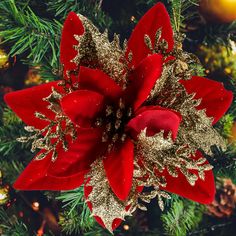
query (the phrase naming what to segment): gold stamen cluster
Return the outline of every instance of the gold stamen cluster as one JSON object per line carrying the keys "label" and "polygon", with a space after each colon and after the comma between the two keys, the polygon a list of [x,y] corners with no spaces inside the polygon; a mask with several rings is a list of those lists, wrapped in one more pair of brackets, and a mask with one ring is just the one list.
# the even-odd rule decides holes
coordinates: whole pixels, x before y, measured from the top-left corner
{"label": "gold stamen cluster", "polygon": [[123,100],[124,99],[119,99],[118,106],[116,104],[112,106],[113,105],[107,105],[105,109],[105,113],[104,118],[98,117],[95,122],[95,126],[100,127],[105,127],[102,136],[102,142],[105,143],[109,143],[108,146],[108,151],[110,152],[114,146],[116,142],[120,141],[124,142],[127,136],[125,132],[125,125],[127,121],[131,118],[132,114],[132,108],[130,107],[127,109]]}

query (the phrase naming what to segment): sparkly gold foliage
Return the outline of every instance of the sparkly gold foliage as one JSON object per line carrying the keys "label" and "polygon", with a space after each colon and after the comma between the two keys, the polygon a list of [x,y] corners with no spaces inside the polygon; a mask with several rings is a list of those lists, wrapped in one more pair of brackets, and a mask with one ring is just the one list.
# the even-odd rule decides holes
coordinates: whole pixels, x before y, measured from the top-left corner
{"label": "sparkly gold foliage", "polygon": [[[127,200],[126,201],[122,201],[117,198],[113,192],[108,182],[103,165],[102,161],[101,159],[94,162],[91,167],[91,170],[87,177],[89,179],[89,183],[86,184],[86,187],[91,186],[92,190],[88,196],[87,201],[92,204],[92,216],[97,216],[101,218],[104,224],[109,231],[112,232],[112,224],[115,219],[119,219],[123,220],[127,216],[131,216],[134,211],[138,208],[142,210],[147,210],[146,208],[140,201],[150,203],[151,199],[158,197],[158,202],[162,211],[164,208],[164,203],[162,198],[169,198],[169,195],[163,191],[162,192],[157,185],[154,190],[150,192],[138,193],[137,188],[143,181],[134,180],[133,187]],[[135,177],[138,177],[137,170],[136,171]]]}
{"label": "sparkly gold foliage", "polygon": [[[192,157],[191,150],[182,143],[182,141],[177,140],[174,143],[170,135],[166,138],[164,138],[164,132],[161,132],[151,137],[146,136],[146,132],[144,129],[139,135],[139,140],[137,146],[139,155],[143,157],[144,169],[149,176],[150,185],[156,185],[161,183],[155,183],[156,179],[155,172],[157,169],[159,173],[162,173],[166,168],[170,175],[174,177],[178,177],[178,171],[182,172],[185,176],[190,184],[194,185],[199,176],[191,173],[191,170],[197,170],[200,178],[204,180],[204,172],[212,169],[212,166],[208,164],[203,164],[206,162],[206,158],[201,158],[195,161]],[[164,176],[162,179],[162,187],[165,182]]]}
{"label": "sparkly gold foliage", "polygon": [[77,56],[71,61],[75,62],[78,65],[86,65],[84,66],[100,69],[112,78],[118,83],[122,81],[125,77],[124,72],[126,68],[124,56],[125,51],[120,47],[120,42],[119,35],[115,34],[114,39],[111,43],[108,38],[108,34],[107,29],[104,33],[100,33],[99,31],[88,19],[81,15],[79,15],[80,19],[82,20],[85,32],[82,36],[75,35],[75,39],[78,41],[78,45],[74,45],[74,47],[78,52]]}
{"label": "sparkly gold foliage", "polygon": [[49,123],[47,126],[41,130],[35,128],[31,126],[25,126],[25,130],[33,134],[28,137],[21,137],[17,139],[20,142],[27,142],[32,141],[32,146],[31,150],[33,153],[37,149],[44,150],[40,154],[36,156],[35,160],[41,160],[45,158],[48,154],[52,152],[52,162],[56,161],[58,153],[56,149],[62,147],[66,152],[68,149],[68,145],[70,141],[70,136],[74,141],[77,136],[76,128],[68,117],[63,114],[60,105],[60,100],[63,96],[52,87],[52,93],[47,97],[43,99],[45,101],[49,103],[48,108],[51,111],[55,114],[55,118],[52,120],[46,116],[48,115],[37,112],[35,114],[36,117]]}
{"label": "sparkly gold foliage", "polygon": [[101,218],[104,224],[109,231],[112,232],[112,224],[115,219],[120,219],[124,220],[124,216],[130,215],[130,212],[125,209],[127,202],[123,202],[118,199],[112,191],[109,185],[108,180],[106,177],[103,165],[102,160],[99,160],[92,164],[91,170],[88,178],[90,178],[88,186],[92,186],[92,191],[89,195],[87,201],[91,202],[93,210],[92,213],[93,216],[97,216]]}

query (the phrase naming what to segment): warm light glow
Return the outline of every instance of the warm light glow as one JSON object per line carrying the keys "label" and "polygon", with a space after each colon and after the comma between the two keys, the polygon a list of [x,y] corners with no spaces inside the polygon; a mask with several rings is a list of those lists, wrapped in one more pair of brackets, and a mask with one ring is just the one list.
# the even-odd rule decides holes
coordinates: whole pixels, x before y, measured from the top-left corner
{"label": "warm light glow", "polygon": [[7,196],[7,194],[5,193],[0,193],[0,200],[5,200]]}
{"label": "warm light glow", "polygon": [[43,236],[44,235],[44,231],[41,229],[40,228],[37,232],[37,236]]}
{"label": "warm light glow", "polygon": [[125,225],[123,226],[124,230],[128,231],[129,229],[129,225]]}
{"label": "warm light glow", "polygon": [[38,211],[39,210],[39,206],[40,206],[39,202],[35,201],[37,202],[33,202],[32,204],[32,208],[34,211]]}
{"label": "warm light glow", "polygon": [[132,15],[130,20],[133,22],[134,22],[136,18],[133,16]]}

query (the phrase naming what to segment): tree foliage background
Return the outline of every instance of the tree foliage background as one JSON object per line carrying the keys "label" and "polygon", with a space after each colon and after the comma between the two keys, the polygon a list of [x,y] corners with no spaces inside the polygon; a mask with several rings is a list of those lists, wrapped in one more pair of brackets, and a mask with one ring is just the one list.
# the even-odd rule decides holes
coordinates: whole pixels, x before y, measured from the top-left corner
{"label": "tree foliage background", "polygon": [[[97,25],[101,31],[108,29],[111,37],[114,33],[119,33],[122,39],[128,38],[139,18],[158,1],[154,0],[53,0],[0,0],[0,48],[9,54],[9,68],[0,70],[0,91],[1,95],[0,128],[0,170],[3,174],[2,182],[0,182],[0,189],[7,186],[9,193],[8,203],[0,206],[0,235],[10,236],[45,235],[110,235],[107,231],[103,230],[90,216],[89,210],[84,202],[82,188],[64,192],[17,192],[11,186],[17,177],[33,157],[28,145],[16,142],[16,138],[24,135],[24,125],[5,105],[2,98],[7,91],[20,89],[37,84],[59,79],[61,75],[61,69],[59,61],[59,49],[62,25],[67,15],[71,11],[85,15]],[[207,215],[206,207],[186,200],[172,194],[172,199],[165,202],[166,208],[162,214],[155,201],[150,204],[146,213],[138,212],[117,230],[114,235],[174,235],[178,236],[191,235],[232,235],[235,230],[235,210],[229,218],[217,218]],[[202,18],[199,13],[197,0],[163,0],[169,11],[175,31],[186,34],[184,45],[185,49],[198,55],[206,67],[195,68],[197,74],[207,76],[222,82],[236,94],[235,82],[236,78],[236,63],[230,62],[227,65],[235,74],[227,74],[206,64],[204,59],[216,48],[220,47],[226,58],[232,50],[232,42],[236,41],[236,21],[229,24],[202,23]],[[213,149],[214,157],[209,159],[214,166],[217,185],[221,186],[221,178],[230,178],[236,185],[236,150],[234,142],[230,143],[226,152],[223,152],[216,147]],[[234,122],[236,118],[236,103],[234,102],[230,110],[217,125],[219,132],[227,139],[231,139]],[[29,77],[29,70],[38,77],[37,81],[31,81]],[[39,209],[34,211],[34,202],[40,203]],[[214,60],[221,60],[223,59],[218,57]]]}

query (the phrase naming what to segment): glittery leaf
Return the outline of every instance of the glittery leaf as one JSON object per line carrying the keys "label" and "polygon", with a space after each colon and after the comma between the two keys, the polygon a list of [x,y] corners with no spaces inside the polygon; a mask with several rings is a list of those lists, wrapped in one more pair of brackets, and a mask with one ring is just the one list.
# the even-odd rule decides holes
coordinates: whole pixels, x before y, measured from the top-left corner
{"label": "glittery leaf", "polygon": [[114,219],[119,219],[124,220],[124,216],[130,215],[130,212],[125,210],[127,202],[122,202],[115,196],[110,187],[107,179],[105,173],[103,165],[101,160],[95,162],[92,166],[89,176],[89,183],[87,183],[87,186],[92,186],[92,190],[88,197],[87,201],[89,201],[92,205],[92,216],[96,216],[101,218],[106,228],[111,232],[113,230],[112,226]]}
{"label": "glittery leaf", "polygon": [[74,48],[79,52],[76,56],[72,61],[79,65],[87,66],[93,68],[100,69],[112,78],[117,82],[121,82],[121,81],[124,76],[124,72],[126,69],[125,59],[124,54],[124,50],[120,47],[119,40],[119,36],[114,34],[114,40],[111,42],[109,41],[107,31],[100,33],[99,31],[88,19],[81,15],[79,15],[85,29],[85,33],[82,35],[74,35],[75,39],[78,41],[78,45],[74,45]]}

